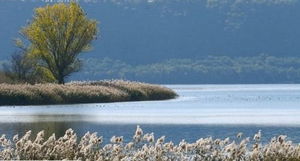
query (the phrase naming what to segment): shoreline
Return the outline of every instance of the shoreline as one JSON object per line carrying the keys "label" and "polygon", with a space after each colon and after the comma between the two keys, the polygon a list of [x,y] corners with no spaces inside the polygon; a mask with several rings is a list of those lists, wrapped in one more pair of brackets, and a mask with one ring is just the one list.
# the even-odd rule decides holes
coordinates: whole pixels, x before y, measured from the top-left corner
{"label": "shoreline", "polygon": [[68,83],[64,85],[54,84],[38,84],[34,85],[24,84],[0,84],[0,106],[18,106],[41,105],[65,105],[80,104],[103,103],[128,102],[137,101],[145,101],[166,100],[176,98],[177,94],[172,90],[166,87],[158,85],[144,83],[119,80],[114,80],[110,81],[104,81],[82,82],[74,82]]}

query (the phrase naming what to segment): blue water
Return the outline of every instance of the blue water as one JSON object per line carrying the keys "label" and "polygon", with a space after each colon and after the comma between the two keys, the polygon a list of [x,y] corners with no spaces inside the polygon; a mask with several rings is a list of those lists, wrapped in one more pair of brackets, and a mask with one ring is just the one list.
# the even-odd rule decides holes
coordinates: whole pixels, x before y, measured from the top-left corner
{"label": "blue water", "polygon": [[243,132],[245,136],[252,137],[258,130],[262,130],[263,136],[263,141],[268,141],[271,137],[282,134],[288,135],[291,140],[295,142],[300,142],[300,85],[167,85],[176,91],[180,96],[176,99],[164,101],[130,102],[116,103],[51,106],[25,106],[11,107],[6,106],[0,108],[0,133],[4,133],[10,136],[17,133],[22,134],[28,130],[33,130],[34,133],[41,130],[45,130],[47,135],[55,132],[57,136],[61,136],[66,129],[71,128],[75,130],[79,135],[83,135],[86,131],[97,132],[104,137],[107,142],[112,135],[124,136],[126,141],[130,141],[135,130],[137,124],[141,125],[145,132],[154,132],[157,137],[164,135],[170,140],[177,142],[183,139],[191,142],[203,137],[224,138],[230,136],[233,140],[238,132]]}

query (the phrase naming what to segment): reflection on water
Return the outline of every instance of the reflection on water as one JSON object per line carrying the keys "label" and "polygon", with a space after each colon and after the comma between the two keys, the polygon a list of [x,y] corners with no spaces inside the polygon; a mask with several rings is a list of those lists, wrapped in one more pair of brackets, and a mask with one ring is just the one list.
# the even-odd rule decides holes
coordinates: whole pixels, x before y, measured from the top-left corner
{"label": "reflection on water", "polygon": [[251,136],[260,129],[262,129],[267,138],[280,134],[287,134],[295,141],[300,141],[299,135],[300,129],[300,85],[173,85],[169,87],[174,89],[178,93],[180,97],[174,100],[162,101],[128,102],[117,103],[95,104],[64,105],[58,106],[37,106],[1,107],[0,114],[0,133],[5,133],[10,136],[15,133],[21,134],[30,129],[34,131],[46,130],[47,135],[51,134],[55,132],[58,136],[62,135],[66,129],[73,128],[81,135],[87,131],[94,131],[98,132],[105,137],[109,137],[115,135],[123,135],[127,137],[131,137],[137,124],[142,124],[145,129],[149,132],[153,131],[158,135],[165,135],[173,140],[177,141],[184,138],[188,140],[193,141],[200,137],[212,136],[217,137],[232,136],[241,131]]}

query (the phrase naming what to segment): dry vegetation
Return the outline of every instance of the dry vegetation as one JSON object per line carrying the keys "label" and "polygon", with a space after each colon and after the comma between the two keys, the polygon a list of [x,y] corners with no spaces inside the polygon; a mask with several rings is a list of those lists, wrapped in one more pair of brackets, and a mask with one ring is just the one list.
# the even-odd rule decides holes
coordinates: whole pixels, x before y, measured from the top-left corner
{"label": "dry vegetation", "polygon": [[88,160],[111,161],[300,161],[300,145],[295,145],[290,141],[286,140],[286,136],[280,136],[272,139],[269,143],[262,145],[260,141],[261,137],[260,131],[254,136],[253,140],[249,138],[242,138],[242,134],[238,134],[235,142],[227,138],[223,140],[219,139],[206,138],[202,138],[193,143],[188,143],[183,140],[177,145],[171,142],[165,142],[165,136],[155,139],[153,133],[143,134],[143,130],[138,126],[131,142],[127,143],[123,143],[123,137],[112,136],[109,144],[102,145],[103,137],[97,135],[97,133],[86,133],[80,140],[72,129],[67,130],[64,136],[57,139],[55,133],[47,139],[44,136],[44,131],[39,132],[35,139],[31,140],[31,131],[29,131],[22,137],[15,135],[12,140],[7,139],[4,134],[0,139],[0,160],[64,160]]}
{"label": "dry vegetation", "polygon": [[0,84],[0,105],[32,105],[55,104],[64,104],[87,103],[117,102],[118,101],[131,101],[154,100],[159,100],[170,99],[176,97],[176,93],[169,89],[161,86],[143,83],[115,80],[113,81],[85,82],[74,82],[63,85],[53,84],[38,84],[34,85],[24,84]]}

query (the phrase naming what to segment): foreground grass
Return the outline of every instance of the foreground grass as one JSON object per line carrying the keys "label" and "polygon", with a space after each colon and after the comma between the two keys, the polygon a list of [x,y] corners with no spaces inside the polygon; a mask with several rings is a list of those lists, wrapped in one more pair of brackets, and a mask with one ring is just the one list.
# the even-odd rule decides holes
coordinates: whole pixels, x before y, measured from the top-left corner
{"label": "foreground grass", "polygon": [[154,100],[161,100],[170,99],[176,97],[176,93],[169,89],[161,86],[137,82],[122,81],[118,80],[112,81],[84,82],[74,82],[63,85],[53,84],[38,84],[34,85],[24,84],[0,84],[0,105],[34,105],[57,104],[64,104],[87,103],[99,103],[110,102],[131,101]]}
{"label": "foreground grass", "polygon": [[123,137],[112,136],[109,144],[102,145],[103,137],[97,135],[97,133],[86,133],[80,140],[72,129],[67,130],[64,136],[57,139],[54,134],[48,138],[44,138],[44,131],[39,132],[33,141],[30,130],[22,137],[15,135],[12,140],[7,139],[5,135],[0,136],[0,160],[88,160],[111,161],[300,161],[300,145],[295,145],[290,141],[286,140],[286,136],[282,136],[274,137],[269,143],[262,145],[260,141],[261,137],[260,131],[254,136],[253,141],[249,138],[242,138],[242,134],[238,134],[234,141],[228,138],[223,139],[202,138],[193,143],[188,143],[183,140],[178,144],[170,142],[165,142],[165,136],[155,139],[153,133],[143,134],[143,130],[138,126],[131,142],[127,143],[123,143]]}

